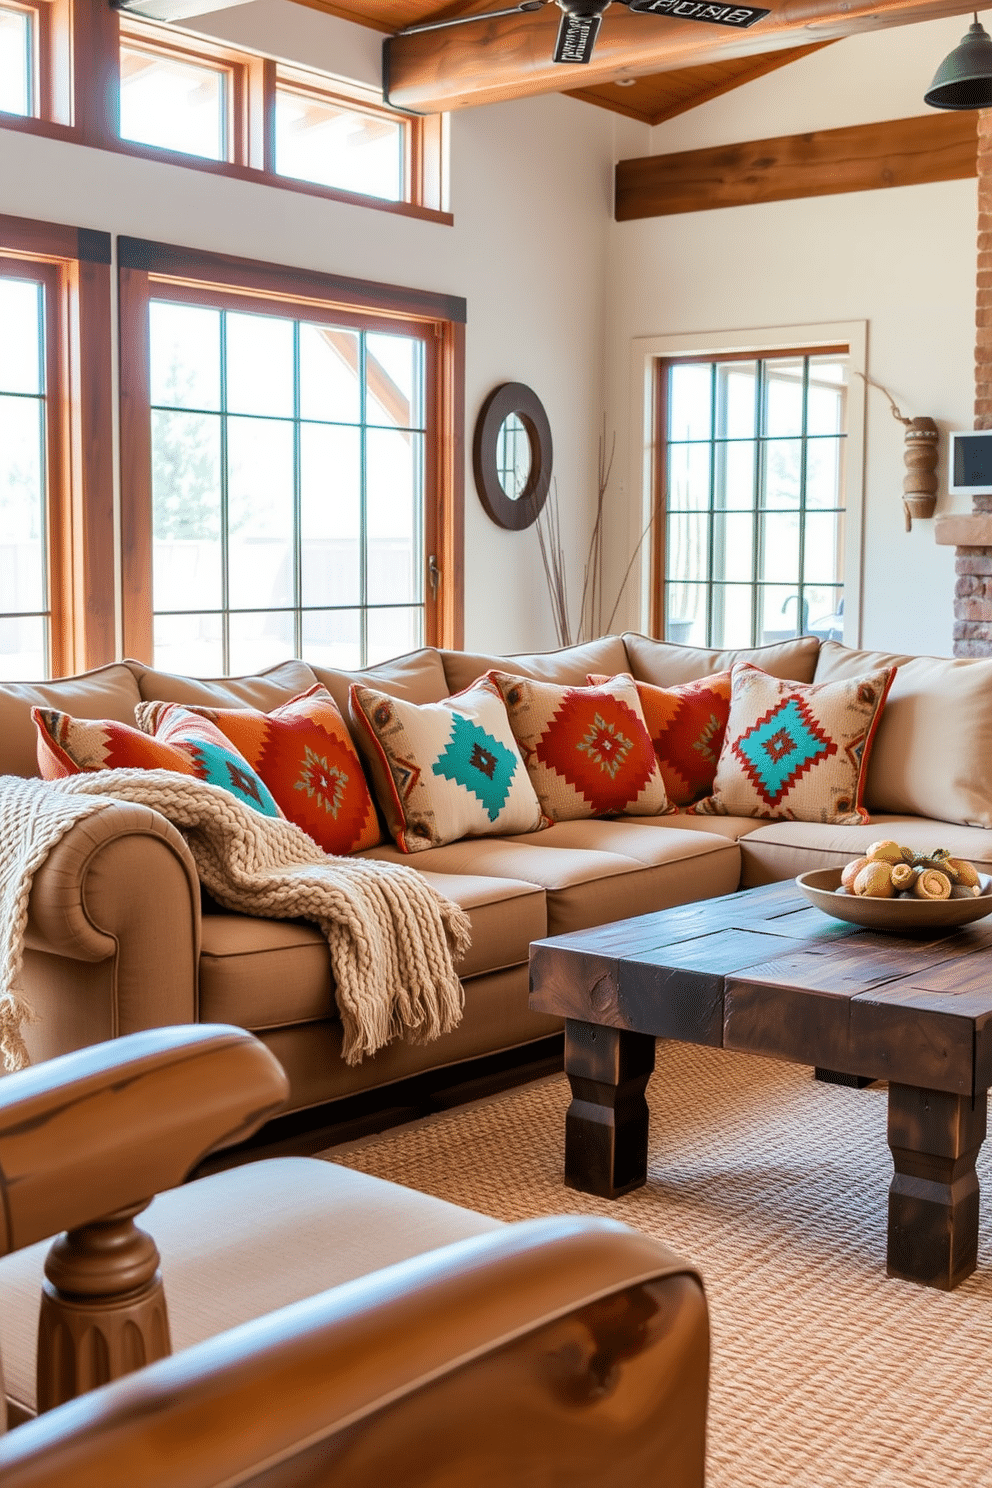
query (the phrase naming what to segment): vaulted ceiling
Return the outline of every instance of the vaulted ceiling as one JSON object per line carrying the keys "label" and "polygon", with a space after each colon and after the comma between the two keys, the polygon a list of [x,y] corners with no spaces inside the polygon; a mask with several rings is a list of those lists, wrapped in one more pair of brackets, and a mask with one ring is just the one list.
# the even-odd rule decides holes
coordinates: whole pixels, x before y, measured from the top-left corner
{"label": "vaulted ceiling", "polygon": [[[561,92],[654,125],[789,63],[849,34],[968,13],[973,8],[962,0],[774,0],[763,0],[770,13],[746,28],[691,19],[693,15],[727,16],[735,7],[720,0],[656,0],[660,7],[679,14],[635,13],[622,4],[602,0],[603,21],[590,62],[582,65],[556,64],[551,60],[562,11],[549,0],[531,12],[485,18],[489,12],[512,6],[516,0],[457,0],[445,7],[432,0],[298,0],[309,7],[379,31],[389,38],[384,51],[385,82],[390,103],[417,113],[433,113],[549,92]],[[399,35],[407,28],[435,21],[474,16],[478,21]],[[153,0],[157,7],[179,9],[190,0]],[[215,0],[197,5],[200,12],[232,1]]]}

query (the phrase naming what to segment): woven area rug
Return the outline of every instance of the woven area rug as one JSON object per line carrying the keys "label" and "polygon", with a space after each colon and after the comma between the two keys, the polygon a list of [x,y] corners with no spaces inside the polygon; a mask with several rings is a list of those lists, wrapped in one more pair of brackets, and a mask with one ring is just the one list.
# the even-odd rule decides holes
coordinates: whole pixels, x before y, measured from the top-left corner
{"label": "woven area rug", "polygon": [[614,1203],[565,1190],[561,1181],[563,1123],[569,1089],[562,1075],[326,1153],[339,1162],[506,1220],[566,1212],[609,1214],[659,1238],[699,1265],[706,1283],[713,1339],[707,1483],[710,1488],[979,1488],[992,1484],[992,1212],[992,1154],[980,1165],[983,1199],[979,1266],[974,1275],[951,1295],[884,1277],[886,1198],[892,1167],[885,1139],[885,1087],[857,1090],[819,1084],[807,1069],[758,1058],[661,1043],[649,1093],[652,1137],[647,1186]]}

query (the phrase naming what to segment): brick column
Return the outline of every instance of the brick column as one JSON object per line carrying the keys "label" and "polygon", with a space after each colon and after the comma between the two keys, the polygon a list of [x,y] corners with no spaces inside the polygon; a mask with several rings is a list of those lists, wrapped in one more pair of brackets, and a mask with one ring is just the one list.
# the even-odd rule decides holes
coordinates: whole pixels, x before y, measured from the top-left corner
{"label": "brick column", "polygon": [[[974,425],[976,429],[992,428],[992,109],[977,112],[978,233],[977,242],[975,383]],[[955,547],[956,581],[954,603],[953,650],[956,657],[992,656],[992,546],[976,544]],[[976,516],[992,513],[992,497],[975,496],[973,502]],[[976,536],[986,536],[981,529],[988,524],[976,522]]]}

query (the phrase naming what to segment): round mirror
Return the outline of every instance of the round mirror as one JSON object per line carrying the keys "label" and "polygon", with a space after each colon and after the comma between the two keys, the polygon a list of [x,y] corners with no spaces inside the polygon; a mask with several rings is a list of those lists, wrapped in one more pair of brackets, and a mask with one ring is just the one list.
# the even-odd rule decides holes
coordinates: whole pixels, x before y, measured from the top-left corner
{"label": "round mirror", "polygon": [[511,501],[519,500],[526,487],[532,464],[530,439],[525,426],[515,411],[505,418],[498,433],[496,457],[498,478],[505,493]]}
{"label": "round mirror", "polygon": [[523,384],[509,383],[498,386],[483,403],[474,431],[473,460],[476,483],[483,506],[493,521],[509,530],[523,530],[536,520],[547,497],[552,469],[552,446],[550,426],[544,408],[536,394]]}

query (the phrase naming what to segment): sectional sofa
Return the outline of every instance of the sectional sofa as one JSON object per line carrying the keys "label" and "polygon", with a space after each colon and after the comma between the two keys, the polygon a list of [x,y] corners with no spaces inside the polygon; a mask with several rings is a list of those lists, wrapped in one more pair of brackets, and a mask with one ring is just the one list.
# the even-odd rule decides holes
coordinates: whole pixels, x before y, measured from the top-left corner
{"label": "sectional sofa", "polygon": [[774,676],[802,683],[856,677],[883,664],[897,668],[874,738],[865,797],[871,823],[854,826],[734,816],[677,814],[567,821],[524,835],[463,839],[406,857],[390,844],[367,849],[370,857],[411,863],[470,915],[473,943],[460,969],[465,995],[464,1019],[456,1030],[425,1046],[395,1042],[356,1066],[344,1063],[326,945],[312,924],[225,913],[202,892],[185,839],[162,815],[130,803],[112,802],[70,830],[37,871],[30,900],[22,988],[37,1017],[24,1031],[33,1061],[148,1027],[195,1022],[239,1024],[259,1036],[283,1064],[290,1081],[289,1112],[314,1107],[430,1070],[540,1041],[560,1025],[528,1009],[528,947],[535,939],[844,863],[881,835],[921,848],[939,846],[992,872],[992,662],[871,654],[807,636],[746,652],[704,651],[626,633],[551,653],[510,658],[426,648],[356,674],[290,660],[251,677],[207,681],[166,674],[131,660],[58,681],[0,686],[0,773],[28,776],[38,773],[32,705],[133,724],[135,705],[144,700],[271,710],[322,681],[347,717],[349,687],[356,680],[407,702],[439,702],[493,667],[540,680],[583,686],[589,675],[630,672],[636,680],[667,688],[725,671],[735,660],[749,660]]}

